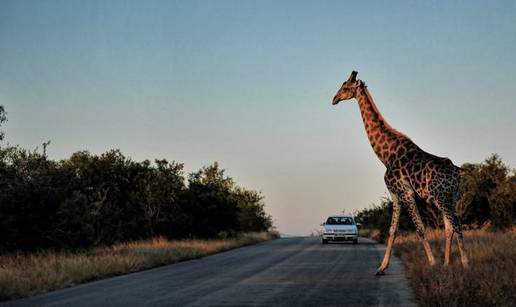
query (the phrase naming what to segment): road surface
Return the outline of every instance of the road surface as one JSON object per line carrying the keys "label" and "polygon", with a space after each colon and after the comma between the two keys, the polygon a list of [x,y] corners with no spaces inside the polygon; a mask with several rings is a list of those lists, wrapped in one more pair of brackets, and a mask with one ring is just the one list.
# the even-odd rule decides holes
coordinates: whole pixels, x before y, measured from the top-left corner
{"label": "road surface", "polygon": [[89,283],[3,304],[7,306],[209,306],[414,306],[413,297],[403,273],[403,268],[398,259],[393,258],[386,276],[375,276],[375,271],[383,255],[384,246],[362,238],[357,245],[347,243],[322,245],[317,237],[296,237],[279,239],[229,251],[198,259]]}

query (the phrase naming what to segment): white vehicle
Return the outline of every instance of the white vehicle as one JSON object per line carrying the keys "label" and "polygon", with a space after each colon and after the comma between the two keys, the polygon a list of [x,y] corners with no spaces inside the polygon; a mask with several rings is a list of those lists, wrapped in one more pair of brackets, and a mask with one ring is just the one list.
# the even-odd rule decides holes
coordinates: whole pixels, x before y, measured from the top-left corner
{"label": "white vehicle", "polygon": [[330,241],[352,241],[354,245],[358,243],[358,226],[354,219],[352,215],[341,214],[343,215],[336,215],[328,217],[326,222],[322,224],[323,228],[322,237],[322,244],[326,244]]}

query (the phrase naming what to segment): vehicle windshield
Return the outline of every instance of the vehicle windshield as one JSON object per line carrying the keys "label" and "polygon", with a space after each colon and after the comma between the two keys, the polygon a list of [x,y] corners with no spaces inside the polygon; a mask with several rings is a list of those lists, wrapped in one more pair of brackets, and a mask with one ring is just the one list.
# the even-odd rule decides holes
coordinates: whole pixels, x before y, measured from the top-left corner
{"label": "vehicle windshield", "polygon": [[326,222],[327,225],[353,225],[354,223],[352,218],[350,217],[329,217]]}

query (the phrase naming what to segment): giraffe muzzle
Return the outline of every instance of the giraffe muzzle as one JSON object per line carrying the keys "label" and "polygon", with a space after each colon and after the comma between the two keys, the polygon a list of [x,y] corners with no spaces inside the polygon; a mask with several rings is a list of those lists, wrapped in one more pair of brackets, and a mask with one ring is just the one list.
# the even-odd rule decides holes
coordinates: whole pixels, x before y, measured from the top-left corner
{"label": "giraffe muzzle", "polygon": [[340,101],[339,97],[338,96],[337,94],[336,96],[334,96],[332,103],[332,105],[335,105],[339,103]]}

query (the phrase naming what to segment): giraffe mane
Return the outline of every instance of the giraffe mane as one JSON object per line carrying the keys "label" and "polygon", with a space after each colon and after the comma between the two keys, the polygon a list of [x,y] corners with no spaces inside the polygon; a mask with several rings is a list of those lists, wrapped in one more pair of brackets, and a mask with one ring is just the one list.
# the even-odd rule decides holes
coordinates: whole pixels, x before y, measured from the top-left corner
{"label": "giraffe mane", "polygon": [[385,119],[381,113],[378,109],[368,89],[367,85],[364,84],[363,89],[366,96],[370,102],[372,107],[377,114],[379,114],[380,118],[380,119],[385,127],[386,128],[397,136],[404,137],[410,140],[408,136],[392,127]]}

